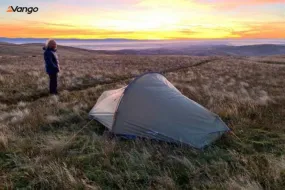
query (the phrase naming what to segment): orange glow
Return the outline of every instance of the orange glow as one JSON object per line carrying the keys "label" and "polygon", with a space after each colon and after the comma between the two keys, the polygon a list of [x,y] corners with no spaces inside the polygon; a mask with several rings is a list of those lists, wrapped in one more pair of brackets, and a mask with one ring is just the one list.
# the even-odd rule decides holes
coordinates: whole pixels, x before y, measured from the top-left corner
{"label": "orange glow", "polygon": [[[175,0],[175,2],[170,0],[126,0],[122,1],[114,0],[106,0],[106,4],[97,2],[96,11],[90,6],[83,7],[75,5],[68,5],[64,0],[60,0],[57,5],[50,4],[39,7],[39,12],[30,14],[20,13],[5,13],[4,18],[0,19],[1,31],[1,36],[13,38],[23,37],[32,38],[74,38],[89,39],[116,38],[139,39],[186,39],[241,38],[285,38],[285,32],[284,11],[276,3],[285,6],[285,2],[280,0],[248,0],[233,1],[219,0],[208,1],[188,0]],[[261,11],[258,6],[270,6],[267,11],[264,7]],[[118,7],[109,8],[113,1]],[[7,12],[11,12],[11,7],[7,6],[8,8]],[[119,2],[123,2],[125,7],[119,7],[122,6]],[[245,9],[239,8],[244,5],[246,5]],[[86,0],[91,4],[93,1]],[[100,5],[105,7],[101,10]]]}

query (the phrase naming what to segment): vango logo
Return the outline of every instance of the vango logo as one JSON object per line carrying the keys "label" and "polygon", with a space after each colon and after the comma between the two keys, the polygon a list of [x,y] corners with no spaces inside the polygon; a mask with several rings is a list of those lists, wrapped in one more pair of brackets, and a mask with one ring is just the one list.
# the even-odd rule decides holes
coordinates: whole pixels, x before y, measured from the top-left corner
{"label": "vango logo", "polygon": [[36,12],[40,9],[37,7],[23,7],[15,6],[17,7],[9,6],[6,12],[27,12],[25,13],[30,14],[34,12]]}

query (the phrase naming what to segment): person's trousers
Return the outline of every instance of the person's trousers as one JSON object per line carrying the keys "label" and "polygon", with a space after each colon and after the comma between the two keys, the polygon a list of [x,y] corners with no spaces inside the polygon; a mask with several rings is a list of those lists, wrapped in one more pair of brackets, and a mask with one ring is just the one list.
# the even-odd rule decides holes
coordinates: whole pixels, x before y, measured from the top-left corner
{"label": "person's trousers", "polygon": [[50,78],[49,86],[49,90],[50,94],[55,94],[59,93],[57,91],[57,73],[53,74],[49,74],[49,80]]}

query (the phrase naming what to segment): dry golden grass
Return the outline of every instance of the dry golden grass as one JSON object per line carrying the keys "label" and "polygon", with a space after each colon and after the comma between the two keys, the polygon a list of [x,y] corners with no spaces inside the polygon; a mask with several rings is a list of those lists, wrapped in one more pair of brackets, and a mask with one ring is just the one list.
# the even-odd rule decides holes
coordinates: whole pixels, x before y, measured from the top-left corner
{"label": "dry golden grass", "polygon": [[[285,189],[285,164],[284,160],[285,146],[285,65],[261,62],[267,58],[250,58],[236,59],[228,57],[153,56],[103,55],[81,50],[76,54],[76,49],[59,47],[62,72],[60,76],[60,96],[47,96],[47,78],[40,53],[32,55],[30,50],[15,49],[12,53],[8,51],[2,52],[0,59],[0,83],[1,87],[0,100],[0,189],[157,189]],[[201,151],[182,145],[174,145],[147,140],[124,141],[116,138],[111,138],[103,126],[94,121],[76,136],[73,135],[89,121],[88,112],[104,90],[119,88],[127,84],[133,77],[147,71],[161,71],[180,90],[187,96],[220,115],[225,122],[232,128],[237,137],[227,134],[219,141]],[[283,57],[275,57],[280,62],[285,61]],[[193,67],[189,67],[198,63],[204,63]]]}

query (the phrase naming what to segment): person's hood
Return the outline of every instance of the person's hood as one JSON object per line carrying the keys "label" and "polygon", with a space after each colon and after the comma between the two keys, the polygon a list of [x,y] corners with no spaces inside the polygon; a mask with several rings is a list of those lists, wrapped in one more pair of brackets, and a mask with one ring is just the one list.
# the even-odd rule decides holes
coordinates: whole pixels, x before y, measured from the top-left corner
{"label": "person's hood", "polygon": [[45,51],[48,50],[56,52],[57,50],[58,49],[54,49],[48,48],[44,46],[42,49]]}

